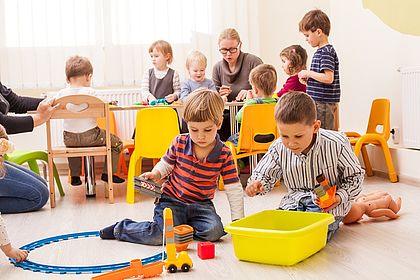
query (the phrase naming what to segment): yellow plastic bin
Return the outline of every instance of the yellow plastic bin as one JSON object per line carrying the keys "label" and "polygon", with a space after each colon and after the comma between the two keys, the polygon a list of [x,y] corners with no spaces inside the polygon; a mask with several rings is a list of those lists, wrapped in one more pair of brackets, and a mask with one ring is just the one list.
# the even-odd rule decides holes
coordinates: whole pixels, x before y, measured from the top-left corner
{"label": "yellow plastic bin", "polygon": [[335,221],[333,215],[325,213],[301,212],[277,210],[267,210],[246,217],[225,226],[225,231],[231,233],[232,237],[235,255],[239,260],[278,265],[293,265],[301,261],[322,249],[326,244],[328,225]]}

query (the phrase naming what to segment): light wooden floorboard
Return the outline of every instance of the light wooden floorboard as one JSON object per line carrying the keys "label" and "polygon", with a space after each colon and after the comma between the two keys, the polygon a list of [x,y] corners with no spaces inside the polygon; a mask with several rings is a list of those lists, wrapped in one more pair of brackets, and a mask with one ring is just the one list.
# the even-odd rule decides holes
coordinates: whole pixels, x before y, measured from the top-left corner
{"label": "light wooden floorboard", "polygon": [[[231,237],[226,235],[221,242],[216,243],[216,258],[211,260],[202,260],[197,257],[196,242],[190,245],[189,254],[193,258],[194,268],[190,273],[163,274],[160,278],[175,279],[349,279],[420,279],[420,187],[401,183],[392,184],[384,178],[373,177],[365,179],[364,188],[365,193],[378,190],[386,190],[395,197],[399,196],[403,197],[401,218],[391,221],[378,220],[373,221],[366,218],[360,223],[350,226],[341,225],[340,230],[333,239],[323,250],[300,263],[290,267],[266,265],[238,261],[234,255]],[[137,220],[150,220],[153,214],[153,199],[143,195],[137,197],[142,200],[133,205],[125,204],[125,184],[115,186],[115,204],[109,204],[103,197],[102,183],[98,183],[98,193],[96,198],[85,199],[83,187],[65,187],[66,196],[62,198],[57,197],[57,207],[52,210],[46,205],[41,211],[21,214],[4,215],[10,236],[14,245],[19,246],[44,238],[61,234],[96,230],[127,217]],[[30,259],[35,262],[57,265],[90,265],[116,263],[149,256],[160,251],[161,247],[146,246],[115,241],[101,240],[97,237],[56,243],[37,249],[30,253]],[[22,270],[11,265],[4,256],[0,254],[0,279],[88,279],[93,275],[51,275]],[[245,198],[246,214],[251,214],[261,210],[276,208],[285,190],[282,186],[263,197]],[[226,197],[224,192],[217,192],[214,203],[225,224],[229,222],[230,214]],[[63,183],[68,178],[62,177]]]}

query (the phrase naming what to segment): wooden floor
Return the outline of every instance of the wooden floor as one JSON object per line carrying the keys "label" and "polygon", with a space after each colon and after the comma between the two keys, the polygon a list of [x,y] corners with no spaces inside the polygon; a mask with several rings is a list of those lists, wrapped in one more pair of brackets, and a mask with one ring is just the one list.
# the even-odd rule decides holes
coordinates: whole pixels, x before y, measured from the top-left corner
{"label": "wooden floor", "polygon": [[[401,218],[391,221],[374,221],[366,219],[358,224],[347,226],[341,225],[340,230],[333,239],[323,250],[294,266],[288,267],[265,265],[238,261],[234,255],[232,241],[229,235],[216,244],[216,258],[203,261],[197,257],[196,242],[190,245],[189,254],[193,258],[194,268],[190,273],[165,274],[157,278],[180,279],[347,279],[420,279],[420,187],[401,183],[392,184],[384,178],[374,177],[365,179],[364,188],[365,193],[378,190],[386,190],[395,197],[399,196],[403,197]],[[153,200],[145,196],[138,196],[138,202],[133,205],[125,204],[125,184],[115,186],[115,204],[109,204],[103,197],[102,183],[98,183],[98,197],[86,199],[82,187],[65,187],[66,197],[58,199],[56,208],[52,210],[47,206],[37,212],[21,214],[4,215],[10,236],[14,245],[19,246],[44,238],[61,234],[96,230],[127,217],[137,220],[147,220],[152,218],[153,210]],[[30,260],[43,264],[81,266],[123,262],[152,255],[161,251],[161,247],[146,246],[115,241],[101,240],[96,237],[55,243],[35,250],[30,253]],[[0,279],[89,279],[92,275],[54,275],[25,271],[10,264],[4,256],[0,254]],[[266,209],[275,209],[286,189],[280,187],[263,197],[245,198],[246,214],[251,214]],[[217,192],[214,202],[224,222],[228,223],[230,218],[227,199],[223,192]]]}

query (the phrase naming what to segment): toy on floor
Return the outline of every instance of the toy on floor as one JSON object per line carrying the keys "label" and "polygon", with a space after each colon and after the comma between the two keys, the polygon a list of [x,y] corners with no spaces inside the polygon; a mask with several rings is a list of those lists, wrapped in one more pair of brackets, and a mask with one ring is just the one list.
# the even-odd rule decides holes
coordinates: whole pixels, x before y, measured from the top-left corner
{"label": "toy on floor", "polygon": [[177,252],[186,251],[188,247],[188,245],[192,242],[193,238],[193,229],[192,227],[188,225],[183,224],[175,227],[174,228],[175,238],[176,250]]}
{"label": "toy on floor", "polygon": [[[126,267],[131,264],[128,262],[113,264],[90,266],[61,266],[47,265],[34,262],[27,260],[18,264],[14,259],[9,259],[11,263],[18,267],[35,272],[51,273],[60,274],[64,274],[101,273],[107,271],[112,271]],[[29,252],[46,245],[62,241],[74,239],[91,237],[95,237],[99,236],[99,231],[93,231],[91,232],[84,232],[69,234],[60,235],[39,240],[33,242],[21,247],[20,249],[25,250]],[[159,253],[150,257],[144,258],[141,261],[143,265],[151,264],[162,260],[162,253]]]}
{"label": "toy on floor", "polygon": [[134,179],[134,188],[138,190],[143,193],[150,195],[157,198],[160,198],[162,193],[161,188],[161,186],[154,182],[154,181],[146,179],[140,176],[135,176]]}
{"label": "toy on floor", "polygon": [[401,199],[399,196],[395,201],[389,194],[385,192],[375,192],[368,194],[359,196],[353,204],[352,204],[350,212],[344,217],[343,222],[344,224],[348,224],[356,222],[362,219],[365,214],[369,217],[377,218],[385,216],[391,219],[395,219],[400,216],[397,214],[401,207]]}
{"label": "toy on floor", "polygon": [[143,276],[143,278],[147,278],[156,276],[160,275],[163,271],[163,265],[162,261],[155,262],[144,266],[142,265],[142,261],[139,259],[135,259],[130,262],[129,267],[121,268],[121,269],[110,272],[97,276],[90,278],[93,280],[121,280],[133,277],[138,277]]}
{"label": "toy on floor", "polygon": [[316,179],[318,183],[319,184],[315,186],[314,191],[319,201],[318,206],[323,209],[327,208],[333,204],[335,202],[336,186],[330,186],[328,181],[323,174],[321,174],[316,177]]}
{"label": "toy on floor", "polygon": [[179,269],[185,272],[189,271],[193,264],[191,259],[186,251],[179,252],[177,255],[176,250],[176,246],[174,241],[175,239],[175,235],[173,227],[173,216],[171,208],[165,208],[163,212],[164,222],[164,236],[166,240],[166,249],[167,257],[164,263],[167,270],[171,273],[175,273]]}
{"label": "toy on floor", "polygon": [[211,259],[215,257],[215,247],[214,243],[207,241],[205,242],[199,242],[197,245],[197,253],[200,258],[204,260],[205,259]]}

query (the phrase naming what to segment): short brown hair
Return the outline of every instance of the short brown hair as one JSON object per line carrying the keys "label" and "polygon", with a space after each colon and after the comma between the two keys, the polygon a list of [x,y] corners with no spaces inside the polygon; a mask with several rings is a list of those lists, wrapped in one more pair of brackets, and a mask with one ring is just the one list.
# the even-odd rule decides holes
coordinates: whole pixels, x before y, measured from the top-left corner
{"label": "short brown hair", "polygon": [[67,79],[68,80],[70,80],[70,78],[78,77],[86,75],[89,75],[93,74],[93,68],[88,58],[76,55],[75,56],[71,56],[66,62],[65,71]]}
{"label": "short brown hair", "polygon": [[275,69],[273,65],[267,64],[261,64],[252,69],[249,75],[249,79],[250,83],[251,83],[260,90],[263,91],[265,96],[271,96],[275,90],[276,88],[277,78],[277,74]]}
{"label": "short brown hair", "polygon": [[299,30],[300,32],[309,31],[313,32],[317,30],[318,28],[322,30],[322,31],[325,35],[329,36],[330,30],[331,24],[330,26],[330,21],[327,15],[322,11],[318,9],[317,9],[307,12],[299,23]]}
{"label": "short brown hair", "polygon": [[167,61],[168,64],[171,64],[173,60],[173,52],[170,43],[164,40],[157,40],[150,45],[149,49],[149,53],[153,52],[153,48],[154,50],[155,48],[165,56],[169,54],[169,57]]}
{"label": "short brown hair", "polygon": [[239,34],[236,29],[232,28],[228,28],[224,30],[220,33],[218,40],[219,45],[221,41],[225,39],[230,39],[238,41],[238,43],[241,43],[241,40]]}
{"label": "short brown hair", "polygon": [[187,99],[184,111],[183,117],[186,122],[205,122],[210,120],[217,124],[219,124],[223,119],[224,103],[221,97],[217,92],[207,89],[197,89],[190,94]]}
{"label": "short brown hair", "polygon": [[281,97],[277,103],[275,109],[275,118],[278,123],[292,124],[299,123],[303,123],[307,125],[312,125],[317,118],[316,107],[314,100],[307,94],[303,92],[295,91],[291,91]]}
{"label": "short brown hair", "polygon": [[306,69],[307,59],[307,53],[305,49],[299,45],[292,45],[282,50],[280,54],[280,57],[284,56],[285,57],[290,61],[288,69],[289,73],[294,74],[302,70]]}

